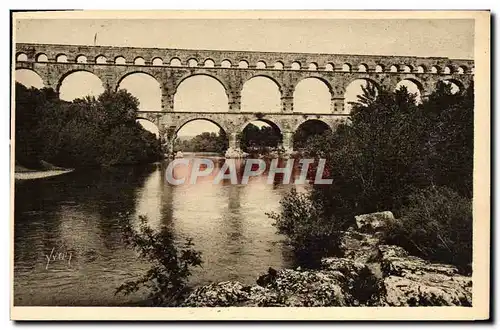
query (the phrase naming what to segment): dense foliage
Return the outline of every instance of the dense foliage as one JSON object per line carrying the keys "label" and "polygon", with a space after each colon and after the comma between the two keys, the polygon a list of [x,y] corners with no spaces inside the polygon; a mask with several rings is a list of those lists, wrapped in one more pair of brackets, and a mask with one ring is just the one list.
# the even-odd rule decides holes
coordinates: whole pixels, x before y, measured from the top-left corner
{"label": "dense foliage", "polygon": [[409,196],[408,204],[401,210],[402,216],[399,221],[389,223],[389,227],[386,233],[386,241],[403,247],[412,254],[421,256],[427,259],[454,264],[460,267],[465,272],[471,272],[472,254],[472,203],[470,199],[459,195],[448,187],[429,187],[415,192]]}
{"label": "dense foliage", "polygon": [[214,152],[223,154],[227,150],[228,146],[228,138],[224,131],[221,129],[218,134],[211,132],[204,132],[190,139],[184,139],[178,138],[175,143],[174,151],[191,152]]}
{"label": "dense foliage", "polygon": [[145,259],[151,263],[151,268],[143,275],[136,280],[128,281],[121,285],[116,289],[116,293],[122,293],[126,295],[137,291],[142,287],[148,289],[149,299],[154,306],[177,306],[183,299],[188,291],[187,282],[191,273],[191,268],[201,266],[202,262],[201,257],[201,253],[193,249],[193,244],[189,238],[183,242],[176,242],[171,230],[167,227],[163,227],[157,231],[154,230],[148,225],[146,217],[140,216],[139,229],[134,229],[129,223],[124,228],[124,234],[125,242],[136,250],[141,258]]}
{"label": "dense foliage", "polygon": [[316,135],[320,135],[330,130],[329,126],[318,120],[310,119],[306,121],[306,122],[299,126],[293,136],[293,148],[298,151],[303,150],[308,146],[309,141],[307,141]]}
{"label": "dense foliage", "polygon": [[321,257],[339,253],[338,245],[341,234],[341,222],[331,218],[327,218],[323,211],[322,201],[318,199],[312,199],[308,193],[300,193],[293,189],[288,195],[280,201],[283,211],[282,213],[269,213],[268,216],[275,220],[275,225],[279,232],[286,235],[290,244],[292,247],[299,265],[314,268],[320,265]]}
{"label": "dense foliage", "polygon": [[276,129],[270,126],[263,126],[259,127],[251,123],[244,128],[244,129],[240,135],[240,147],[243,151],[251,153],[267,153],[270,149],[278,147],[282,140],[282,136],[280,132]]}
{"label": "dense foliage", "polygon": [[115,92],[107,90],[97,98],[89,97],[68,102],[60,100],[52,89],[41,89],[29,88],[17,83],[16,88],[16,118],[15,122],[16,142],[16,161],[25,166],[35,168],[43,160],[59,166],[75,168],[91,166],[108,166],[122,164],[133,164],[156,161],[161,157],[161,145],[155,135],[145,130],[136,121],[136,113],[138,109],[138,100],[126,91],[122,90]]}
{"label": "dense foliage", "polygon": [[[449,85],[439,83],[434,93],[421,104],[417,104],[415,97],[404,88],[393,92],[366,88],[362,97],[354,104],[349,123],[342,125],[333,133],[327,131],[308,140],[305,155],[327,159],[326,169],[333,181],[333,185],[315,185],[309,195],[310,201],[299,201],[293,194],[285,197],[280,220],[277,224],[279,231],[288,235],[299,229],[291,228],[300,224],[290,216],[291,207],[296,208],[308,207],[308,203],[320,204],[321,221],[325,227],[332,221],[338,221],[340,226],[345,228],[354,222],[354,215],[386,210],[390,210],[403,219],[402,226],[406,228],[393,234],[403,242],[415,234],[417,220],[415,214],[425,199],[419,204],[415,202],[420,192],[435,186],[446,187],[437,189],[432,197],[449,206],[456,204],[455,192],[468,206],[472,195],[473,146],[473,87],[460,94],[452,94]],[[436,217],[428,220],[441,223],[435,229],[449,232],[429,233],[426,243],[435,254],[432,258],[461,265],[468,264],[467,253],[461,251],[470,247],[472,237],[461,232],[468,226],[464,224],[471,221],[470,211],[460,208],[461,214],[440,218],[439,213],[431,212],[420,217]],[[456,256],[452,257],[436,247],[440,238],[446,241],[450,250],[456,252]],[[315,237],[317,224],[308,228],[299,228],[303,233]],[[463,223],[454,227],[447,224],[450,218],[458,218]],[[410,250],[428,258],[430,251],[420,252],[413,246]],[[336,233],[328,244],[336,245]],[[442,189],[452,189],[453,193]]]}

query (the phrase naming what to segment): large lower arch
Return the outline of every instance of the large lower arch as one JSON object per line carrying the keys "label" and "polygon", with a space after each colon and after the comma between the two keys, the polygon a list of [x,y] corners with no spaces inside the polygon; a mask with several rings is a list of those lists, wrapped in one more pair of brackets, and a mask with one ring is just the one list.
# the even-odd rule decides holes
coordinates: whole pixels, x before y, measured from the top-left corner
{"label": "large lower arch", "polygon": [[282,132],[286,131],[281,122],[272,118],[260,117],[256,117],[245,121],[239,126],[239,130],[238,131],[240,132],[251,123],[256,121],[264,123],[271,126]]}
{"label": "large lower arch", "polygon": [[344,100],[344,111],[348,113],[351,112],[353,105],[352,103],[358,103],[356,102],[365,103],[362,99],[363,96],[367,96],[371,98],[375,98],[378,94],[379,88],[377,84],[373,80],[365,78],[357,79],[350,82],[345,89]]}
{"label": "large lower arch", "polygon": [[139,100],[139,110],[144,111],[160,111],[162,108],[161,102],[162,92],[160,83],[152,76],[143,72],[132,72],[121,78],[117,85],[117,89],[125,89],[131,94]]}
{"label": "large lower arch", "polygon": [[303,149],[307,146],[307,140],[313,136],[323,134],[327,131],[332,131],[331,127],[325,122],[319,119],[309,119],[299,124],[294,132],[293,137],[293,146],[294,150],[298,150]]}
{"label": "large lower arch", "polygon": [[218,127],[222,130],[227,134],[228,133],[228,129],[221,123],[214,119],[213,119],[209,116],[198,115],[195,115],[184,118],[176,124],[175,135],[184,127],[189,124],[195,122],[195,121],[206,122],[210,123]]}
{"label": "large lower arch", "polygon": [[225,87],[219,80],[211,76],[203,74],[199,74],[195,75],[192,75],[181,81],[176,90],[174,97],[174,111],[185,112],[228,112],[229,110],[228,98]]}
{"label": "large lower arch", "polygon": [[315,77],[311,77],[301,80],[295,87],[293,98],[293,105],[294,112],[305,113],[331,113],[331,101],[332,97],[331,88],[325,81]]}
{"label": "large lower arch", "polygon": [[43,80],[39,74],[34,71],[30,69],[29,69],[20,68],[15,70],[15,81],[22,84],[23,85],[28,88],[33,87],[39,89],[43,88],[44,86]]}
{"label": "large lower arch", "polygon": [[423,88],[421,83],[417,80],[409,78],[407,78],[398,82],[395,89],[399,90],[404,87],[407,91],[415,96],[415,100],[416,104],[418,104],[422,103],[422,96]]}
{"label": "large lower arch", "polygon": [[227,150],[229,142],[227,131],[216,121],[209,118],[199,117],[192,117],[184,120],[176,126],[172,142],[173,151],[190,152],[215,152],[223,154]]}
{"label": "large lower arch", "polygon": [[60,80],[57,89],[60,99],[67,101],[71,101],[78,98],[83,98],[87,96],[96,97],[103,93],[105,90],[101,79],[92,72],[81,70],[77,70],[66,73]]}
{"label": "large lower arch", "polygon": [[241,111],[266,113],[279,112],[281,111],[281,94],[279,86],[275,81],[268,77],[264,76],[255,76],[246,81],[242,88],[241,97]]}
{"label": "large lower arch", "polygon": [[238,138],[240,144],[239,147],[245,152],[252,154],[262,154],[267,153],[273,150],[276,150],[282,146],[283,142],[283,138],[282,129],[277,124],[270,120],[264,119],[256,119],[246,123],[245,124]]}

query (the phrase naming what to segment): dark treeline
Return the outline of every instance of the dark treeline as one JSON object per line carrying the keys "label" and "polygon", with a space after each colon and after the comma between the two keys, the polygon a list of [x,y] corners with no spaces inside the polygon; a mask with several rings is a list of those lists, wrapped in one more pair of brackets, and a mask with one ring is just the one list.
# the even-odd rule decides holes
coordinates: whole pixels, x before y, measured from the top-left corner
{"label": "dark treeline", "polygon": [[308,120],[297,129],[293,136],[293,148],[298,151],[306,149],[308,145],[308,140],[313,136],[322,134],[326,131],[330,129],[327,124],[320,121],[314,120]]}
{"label": "dark treeline", "polygon": [[282,136],[278,129],[274,129],[273,127],[269,126],[265,126],[259,127],[251,123],[244,128],[244,129],[240,135],[240,147],[243,151],[253,153],[266,153],[271,148],[277,148],[282,140]]}
{"label": "dark treeline", "polygon": [[227,150],[228,146],[228,138],[223,130],[221,129],[218,134],[211,132],[204,132],[190,139],[176,139],[174,151],[191,152],[214,152],[223,154]]}
{"label": "dark treeline", "polygon": [[41,160],[59,166],[74,168],[118,165],[123,164],[134,164],[157,161],[162,157],[160,142],[155,135],[145,130],[136,120],[136,113],[138,109],[138,100],[129,93],[123,90],[115,92],[107,90],[97,98],[89,97],[68,102],[59,99],[53,89],[42,89],[28,88],[16,82],[16,92],[15,96],[16,108],[15,130],[16,145],[15,149],[16,163],[34,169],[40,168]]}
{"label": "dark treeline", "polygon": [[321,136],[313,136],[308,141],[305,152],[308,156],[327,158],[327,172],[333,180],[333,185],[316,185],[306,194],[299,194],[294,191],[282,200],[283,212],[270,215],[275,219],[278,230],[288,236],[299,257],[304,255],[306,260],[317,260],[323,256],[338,251],[340,232],[353,224],[355,215],[388,210],[392,211],[399,220],[388,227],[385,239],[387,243],[400,245],[413,254],[422,256],[428,259],[455,264],[463,270],[469,270],[472,257],[472,200],[474,94],[472,85],[464,93],[452,94],[449,85],[438,84],[437,89],[422,104],[416,105],[415,96],[403,88],[395,92],[380,90],[376,93],[374,88],[368,87],[353,107],[352,115],[348,124],[340,126],[335,132],[327,131]]}

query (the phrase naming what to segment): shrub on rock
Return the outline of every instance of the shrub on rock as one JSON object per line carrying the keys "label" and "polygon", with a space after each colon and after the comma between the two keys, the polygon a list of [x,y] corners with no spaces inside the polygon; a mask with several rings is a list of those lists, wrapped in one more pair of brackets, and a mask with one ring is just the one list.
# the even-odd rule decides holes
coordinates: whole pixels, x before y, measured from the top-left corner
{"label": "shrub on rock", "polygon": [[280,201],[283,210],[279,213],[271,213],[267,215],[276,221],[274,224],[280,233],[286,235],[289,243],[292,247],[297,259],[298,264],[310,268],[317,268],[320,264],[321,258],[338,254],[341,236],[342,235],[341,224],[331,217],[325,217],[321,203],[312,199],[308,193],[300,193],[293,189]]}
{"label": "shrub on rock", "polygon": [[400,246],[407,250],[410,254],[415,255],[434,261],[456,265],[462,272],[470,272],[472,260],[472,203],[470,199],[461,196],[449,188],[443,187],[432,187],[419,190],[410,196],[408,206],[403,207],[401,221],[391,223],[387,229],[385,240],[388,244],[392,244]]}

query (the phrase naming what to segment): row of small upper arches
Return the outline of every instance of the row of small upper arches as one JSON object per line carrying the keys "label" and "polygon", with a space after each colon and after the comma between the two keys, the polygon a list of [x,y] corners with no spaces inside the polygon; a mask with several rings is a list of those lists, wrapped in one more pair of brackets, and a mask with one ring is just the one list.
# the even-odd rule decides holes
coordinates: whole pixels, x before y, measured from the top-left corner
{"label": "row of small upper arches", "polygon": [[[420,65],[415,68],[409,65],[397,66],[399,65],[392,65],[387,68],[379,64],[374,67],[374,72],[393,72],[414,73],[451,74],[455,73],[460,74],[464,74],[468,72],[468,68],[465,66],[452,67],[454,66],[446,66],[442,68],[438,66],[433,66],[429,69],[422,65]],[[306,67],[302,67],[300,62],[296,61],[291,64],[290,69],[295,70],[302,70],[304,69],[312,71],[322,70],[327,71],[356,72],[366,72],[371,71],[367,64],[360,64],[357,68],[353,68],[351,64],[345,62],[342,67],[336,68],[333,63],[327,63],[324,68],[319,68],[316,63],[309,63]],[[258,61],[255,66],[256,69],[269,69],[267,68],[282,70],[284,69],[284,63],[280,61],[275,62],[273,66],[269,66],[263,61]],[[95,64],[105,64],[110,63],[105,56],[100,55],[95,58]],[[182,63],[179,58],[173,57],[168,66],[177,67],[181,67]],[[121,55],[115,58],[113,63],[119,65],[127,65],[126,59]],[[63,63],[67,63],[69,58],[64,54],[60,54],[56,56],[56,62]],[[160,57],[156,57],[150,62],[154,66],[161,66],[166,65]],[[142,66],[147,65],[143,57],[136,57],[132,64]],[[215,62],[211,59],[206,59],[203,63],[202,67],[215,68]],[[40,53],[35,58],[37,62],[48,62],[48,58],[46,54]],[[226,59],[220,63],[220,67],[225,68],[229,68],[233,67],[232,62]],[[77,55],[75,63],[87,63],[87,57],[84,55]],[[28,61],[28,56],[24,53],[17,54],[17,62]],[[192,58],[187,61],[187,67],[198,67],[198,61]],[[249,68],[249,63],[243,60],[238,63],[237,68],[241,68],[245,69]],[[470,72],[473,73],[473,67]]]}

